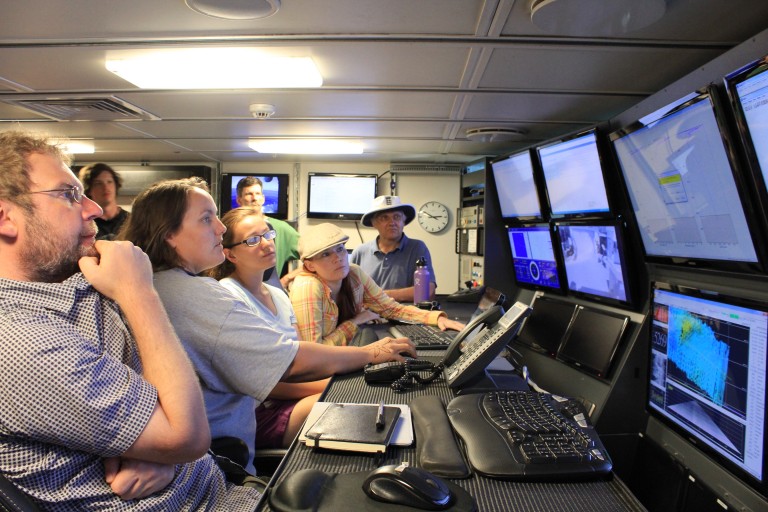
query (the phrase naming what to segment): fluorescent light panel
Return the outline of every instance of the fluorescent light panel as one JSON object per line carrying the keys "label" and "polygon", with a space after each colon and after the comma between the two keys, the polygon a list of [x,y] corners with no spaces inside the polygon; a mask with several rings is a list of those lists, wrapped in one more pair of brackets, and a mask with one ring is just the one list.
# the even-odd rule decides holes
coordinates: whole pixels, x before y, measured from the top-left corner
{"label": "fluorescent light panel", "polygon": [[230,89],[320,87],[324,81],[311,57],[285,57],[267,53],[263,50],[255,48],[188,48],[184,49],[116,50],[107,52],[106,69],[142,89]]}
{"label": "fluorescent light panel", "polygon": [[271,154],[362,154],[364,149],[362,143],[358,141],[354,141],[327,139],[251,139],[248,143],[249,147],[260,153]]}
{"label": "fluorescent light panel", "polygon": [[50,141],[55,145],[60,146],[65,153],[76,154],[93,154],[95,151],[95,147],[93,141],[88,141],[80,140],[76,141],[70,140],[54,140]]}

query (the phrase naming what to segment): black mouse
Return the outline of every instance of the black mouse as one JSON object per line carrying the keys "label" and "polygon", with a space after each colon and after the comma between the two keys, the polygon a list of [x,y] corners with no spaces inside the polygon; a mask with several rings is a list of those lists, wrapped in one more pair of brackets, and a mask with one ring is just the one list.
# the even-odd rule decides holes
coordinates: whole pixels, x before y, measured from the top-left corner
{"label": "black mouse", "polygon": [[380,467],[369,474],[363,485],[363,489],[368,496],[376,500],[388,503],[404,505],[426,510],[443,510],[451,506],[453,501],[453,496],[447,484],[441,479],[425,470],[404,463],[399,465],[389,465]]}

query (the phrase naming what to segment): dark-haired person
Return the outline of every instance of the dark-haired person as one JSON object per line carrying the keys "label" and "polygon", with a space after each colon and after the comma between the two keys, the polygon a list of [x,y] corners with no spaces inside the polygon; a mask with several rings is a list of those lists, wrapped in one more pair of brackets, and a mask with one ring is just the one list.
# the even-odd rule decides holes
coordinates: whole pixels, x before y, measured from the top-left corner
{"label": "dark-haired person", "polygon": [[[298,339],[295,316],[289,299],[282,289],[264,281],[265,272],[275,266],[275,230],[269,226],[259,206],[234,208],[228,212],[220,219],[227,229],[222,240],[226,259],[207,273],[249,306],[255,314],[291,339]],[[328,379],[304,383],[278,383],[265,401],[256,408],[257,423],[256,448],[287,447],[297,435],[305,419],[327,385]]]}
{"label": "dark-haired person", "polygon": [[115,238],[120,229],[130,215],[117,204],[117,197],[122,184],[122,178],[113,168],[104,163],[95,163],[83,167],[79,172],[79,180],[83,183],[85,195],[99,205],[103,209],[103,214],[95,220],[98,230],[97,239],[111,240]]}
{"label": "dark-haired person", "polygon": [[229,485],[213,459],[205,453],[211,441],[197,378],[153,288],[151,265],[145,254],[128,242],[95,241],[95,221],[102,209],[83,194],[82,185],[67,165],[70,158],[40,135],[11,131],[0,134],[0,373],[0,392],[5,404],[0,410],[0,472],[44,510],[225,510],[252,511],[261,495],[254,489]]}
{"label": "dark-haired person", "polygon": [[[299,258],[298,247],[299,233],[288,223],[282,220],[266,217],[267,223],[277,232],[277,238],[275,239],[276,257],[275,267],[280,278],[287,274],[286,263]],[[257,177],[249,176],[240,180],[236,187],[236,200],[239,206],[263,206],[265,200],[262,181]],[[285,289],[293,276],[292,274],[288,279],[282,282]]]}
{"label": "dark-haired person", "polygon": [[[133,201],[133,213],[120,235],[143,249],[149,257],[155,271],[154,283],[170,319],[196,370],[203,392],[210,428],[214,438],[229,436],[240,438],[248,445],[252,462],[257,428],[255,411],[279,382],[305,382],[323,379],[332,375],[361,369],[368,363],[405,360],[401,353],[415,355],[415,348],[409,340],[388,338],[362,348],[354,347],[335,348],[296,340],[277,330],[253,312],[250,307],[214,279],[198,275],[225,260],[222,238],[226,229],[217,216],[217,209],[204,181],[191,178],[160,182],[141,192]],[[251,461],[246,469],[255,471]]]}
{"label": "dark-haired person", "polygon": [[333,224],[321,223],[304,232],[299,244],[303,268],[294,281],[290,294],[291,300],[297,320],[300,338],[327,345],[344,346],[351,342],[361,326],[380,317],[437,326],[441,329],[461,330],[465,324],[449,319],[443,311],[428,311],[399,303],[390,297],[357,265],[350,265],[345,245],[349,237]]}

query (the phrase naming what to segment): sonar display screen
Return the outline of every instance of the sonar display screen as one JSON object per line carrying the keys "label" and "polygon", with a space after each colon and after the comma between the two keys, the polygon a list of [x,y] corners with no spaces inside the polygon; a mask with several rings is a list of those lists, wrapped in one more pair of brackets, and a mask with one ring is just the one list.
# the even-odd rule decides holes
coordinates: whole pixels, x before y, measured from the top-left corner
{"label": "sonar display screen", "polygon": [[768,313],[763,309],[756,309],[725,301],[723,297],[715,295],[710,299],[689,291],[685,293],[664,289],[656,283],[653,293],[651,340],[651,361],[648,403],[650,410],[687,435],[697,438],[707,449],[761,483],[765,477],[763,468],[765,424],[766,342],[768,334]]}

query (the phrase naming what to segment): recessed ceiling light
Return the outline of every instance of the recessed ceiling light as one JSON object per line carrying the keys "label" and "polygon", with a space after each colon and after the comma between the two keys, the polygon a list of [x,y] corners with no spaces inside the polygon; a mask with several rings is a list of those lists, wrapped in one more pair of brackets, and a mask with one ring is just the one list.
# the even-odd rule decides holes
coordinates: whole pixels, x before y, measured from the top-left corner
{"label": "recessed ceiling light", "polygon": [[269,17],[278,11],[281,5],[281,0],[185,0],[186,5],[193,10],[202,14],[218,18],[234,20],[255,19]]}
{"label": "recessed ceiling light", "polygon": [[271,154],[362,154],[364,149],[362,143],[358,141],[339,140],[331,139],[249,139],[248,146],[260,153]]}
{"label": "recessed ceiling light", "polygon": [[142,89],[225,89],[321,87],[323,80],[313,60],[308,57],[296,57],[276,55],[259,48],[227,47],[185,48],[142,50],[115,50],[107,52],[105,68]]}

